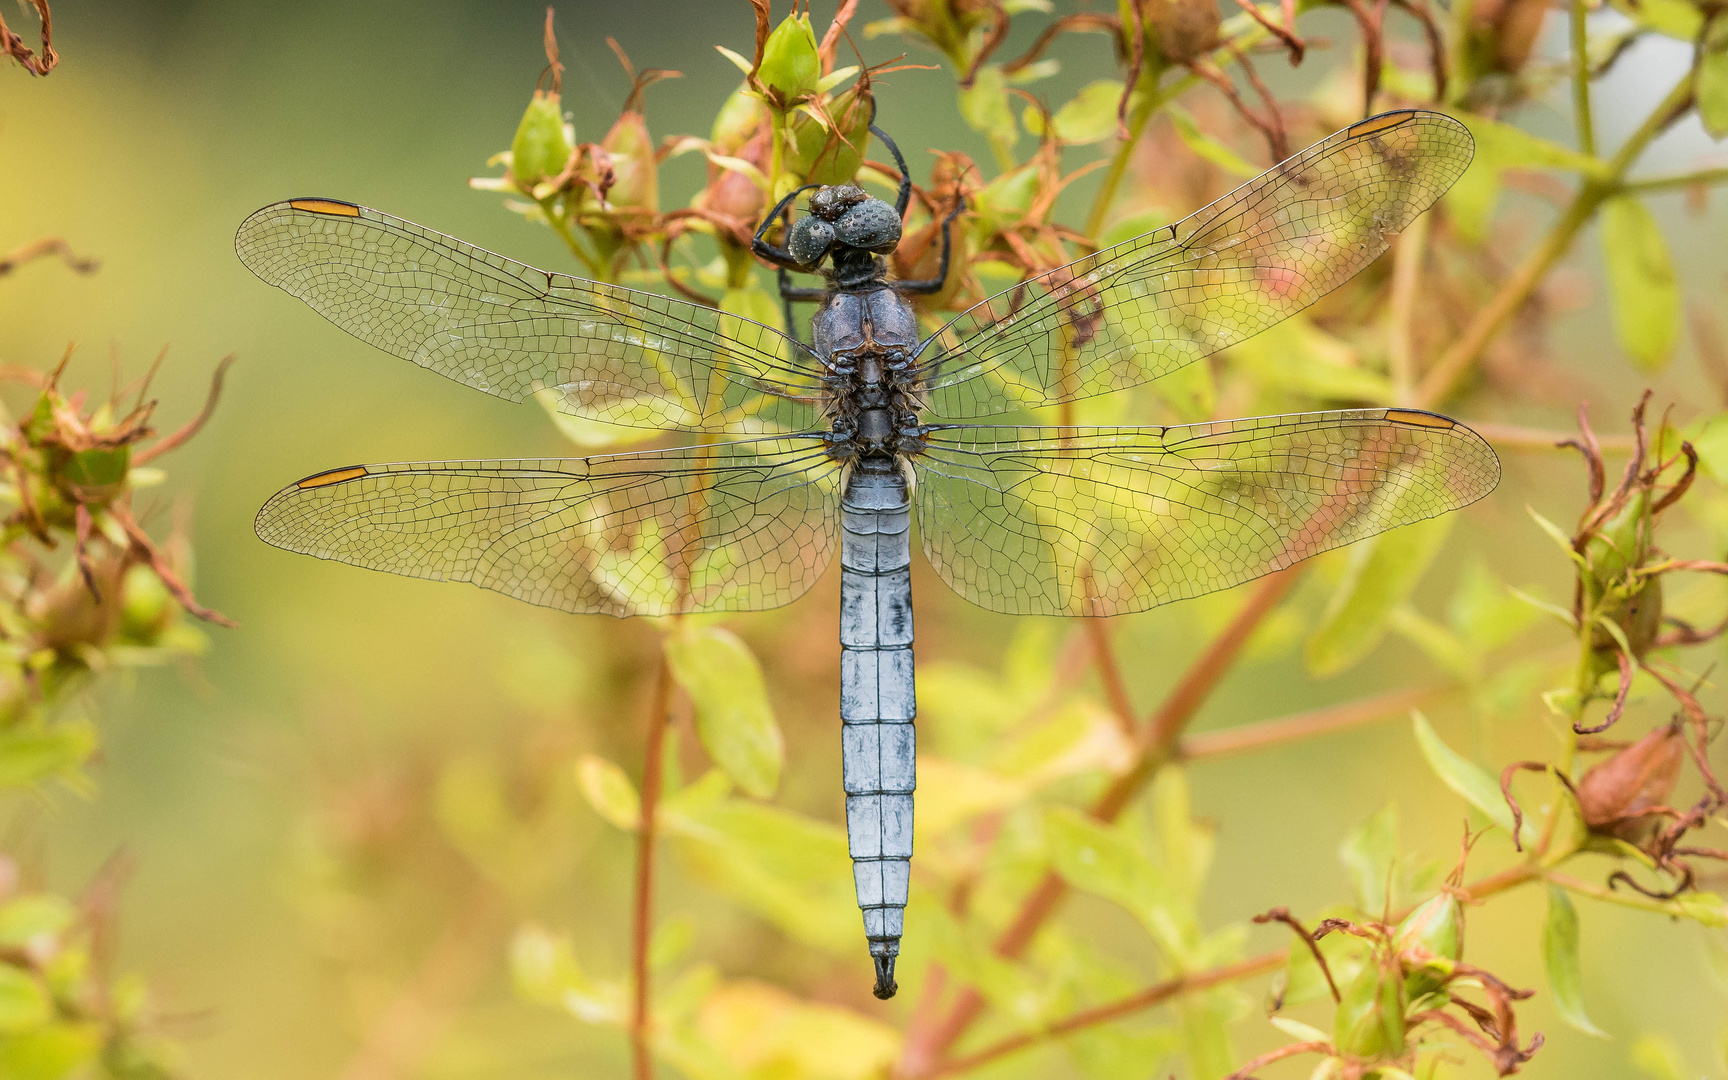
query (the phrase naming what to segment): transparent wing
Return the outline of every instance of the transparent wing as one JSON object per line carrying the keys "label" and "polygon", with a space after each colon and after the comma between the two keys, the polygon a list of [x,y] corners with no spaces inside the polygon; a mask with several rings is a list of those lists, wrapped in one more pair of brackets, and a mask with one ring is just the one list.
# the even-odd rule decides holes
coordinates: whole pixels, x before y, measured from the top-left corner
{"label": "transparent wing", "polygon": [[1312,413],[1175,427],[1061,428],[953,427],[933,430],[928,451],[918,459],[914,499],[924,551],[940,576],[962,596],[990,610],[1015,614],[1116,615],[1235,586],[1323,551],[1467,505],[1490,492],[1499,480],[1499,459],[1477,434],[1449,419],[1423,412],[1383,409]]}
{"label": "transparent wing", "polygon": [[760,610],[786,604],[804,593],[822,573],[837,542],[840,470],[816,438],[774,438],[659,451],[569,459],[409,463],[353,466],[313,475],[277,493],[259,510],[254,529],[267,543],[293,551],[406,576],[473,583],[544,607],[618,615],[661,615],[679,612]]}
{"label": "transparent wing", "polygon": [[325,199],[297,199],[265,207],[247,218],[236,235],[236,249],[244,264],[263,280],[302,300],[338,326],[371,345],[489,394],[517,402],[544,390],[555,395],[562,410],[605,422],[640,427],[762,432],[766,421],[801,431],[815,426],[818,364],[806,348],[770,327],[685,301],[543,271],[372,209]]}
{"label": "transparent wing", "polygon": [[924,346],[923,361],[931,415],[947,418],[981,417],[1105,393],[1157,378],[1236,343],[1303,309],[1356,274],[1388,248],[1389,238],[1431,205],[1463,173],[1473,154],[1473,141],[1461,123],[1438,113],[1402,110],[1368,119],[1327,138],[1176,224],[1098,252],[1001,293],[964,312]]}

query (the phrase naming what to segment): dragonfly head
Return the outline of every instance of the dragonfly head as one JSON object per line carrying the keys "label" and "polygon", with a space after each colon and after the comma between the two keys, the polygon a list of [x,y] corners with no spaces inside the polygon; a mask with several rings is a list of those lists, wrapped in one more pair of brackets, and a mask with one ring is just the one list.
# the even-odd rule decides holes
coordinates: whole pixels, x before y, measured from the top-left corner
{"label": "dragonfly head", "polygon": [[786,249],[801,266],[813,267],[826,257],[846,248],[882,255],[892,253],[901,238],[901,219],[891,205],[868,195],[855,184],[821,186],[809,200],[809,213],[793,224],[787,234]]}

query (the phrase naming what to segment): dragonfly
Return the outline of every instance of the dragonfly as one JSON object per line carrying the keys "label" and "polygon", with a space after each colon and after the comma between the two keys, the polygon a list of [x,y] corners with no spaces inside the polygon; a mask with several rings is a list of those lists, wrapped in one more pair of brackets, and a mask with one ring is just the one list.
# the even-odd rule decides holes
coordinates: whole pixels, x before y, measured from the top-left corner
{"label": "dragonfly", "polygon": [[[1009,615],[1117,616],[1228,588],[1366,537],[1467,506],[1496,487],[1500,462],[1484,440],[1458,421],[1414,408],[1353,409],[1167,426],[1037,426],[1030,410],[1130,388],[1202,360],[1304,309],[1366,267],[1465,171],[1474,149],[1466,128],[1443,114],[1410,109],[1377,115],[1335,133],[1182,220],[1021,281],[924,334],[909,297],[939,290],[947,274],[956,204],[943,223],[939,274],[927,280],[890,280],[883,257],[897,247],[912,188],[901,151],[873,122],[869,130],[891,150],[902,177],[894,205],[849,184],[795,189],[765,216],[752,246],[778,273],[784,303],[816,302],[810,340],[699,303],[537,269],[375,210],[331,198],[294,199],[261,208],[240,226],[235,246],[244,265],[367,344],[511,402],[547,395],[558,409],[596,422],[686,432],[682,446],[568,458],[354,464],[315,473],[275,493],[256,515],[256,534],[278,548],[410,577],[466,582],[548,608],[620,616],[757,611],[791,603],[813,587],[839,552],[840,712],[848,847],[879,998],[893,996],[912,860],[916,706],[911,577],[913,537],[940,579],[969,602]],[[791,271],[825,275],[819,288],[793,285]],[[779,218],[783,247],[766,239]]]}

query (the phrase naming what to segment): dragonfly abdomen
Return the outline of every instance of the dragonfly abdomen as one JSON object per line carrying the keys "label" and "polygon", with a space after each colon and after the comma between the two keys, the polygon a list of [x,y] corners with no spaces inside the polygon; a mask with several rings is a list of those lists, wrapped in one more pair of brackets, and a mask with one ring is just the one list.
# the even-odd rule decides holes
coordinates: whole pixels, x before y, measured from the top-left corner
{"label": "dragonfly abdomen", "polygon": [[875,995],[885,999],[895,993],[894,970],[908,897],[915,779],[915,702],[909,537],[910,507],[905,480],[892,458],[872,456],[859,460],[852,470],[842,503],[841,598],[841,716],[843,724],[843,769],[850,856],[854,862],[856,892],[877,974]]}

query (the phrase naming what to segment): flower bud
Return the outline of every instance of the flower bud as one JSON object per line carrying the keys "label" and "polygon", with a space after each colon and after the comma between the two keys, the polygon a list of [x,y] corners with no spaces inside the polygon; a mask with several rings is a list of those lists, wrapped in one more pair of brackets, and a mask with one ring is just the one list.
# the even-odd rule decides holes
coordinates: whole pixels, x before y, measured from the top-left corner
{"label": "flower bud", "polygon": [[77,501],[92,507],[104,506],[120,493],[124,487],[130,464],[130,448],[123,446],[108,448],[95,448],[72,452],[61,467],[60,477]]}
{"label": "flower bud", "polygon": [[627,108],[620,116],[603,140],[601,146],[610,156],[615,179],[607,194],[607,202],[615,208],[644,210],[652,213],[658,210],[657,164],[654,146],[642,113]]}
{"label": "flower bud", "polygon": [[788,16],[769,36],[764,46],[761,62],[756,73],[774,104],[783,111],[814,92],[822,73],[817,43],[808,14]]}
{"label": "flower bud", "polygon": [[1339,1054],[1359,1060],[1373,1061],[1396,1056],[1403,1052],[1405,1037],[1404,1010],[1404,978],[1395,963],[1387,967],[1377,964],[1367,964],[1343,992],[1335,1013],[1334,1046]]}
{"label": "flower bud", "polygon": [[1462,904],[1450,892],[1441,892],[1421,905],[1400,924],[1394,933],[1393,946],[1407,972],[1404,991],[1412,1001],[1441,987],[1449,965],[1433,961],[1457,961],[1462,957],[1463,937]]}
{"label": "flower bud", "polygon": [[510,177],[519,190],[531,195],[538,184],[547,179],[560,175],[568,164],[573,148],[561,115],[560,95],[536,90],[520,122],[512,142]]}
{"label": "flower bud", "polygon": [[872,104],[869,97],[856,86],[828,104],[828,114],[833,122],[832,126],[825,126],[803,111],[793,114],[788,125],[788,141],[787,168],[809,183],[832,185],[852,182],[864,160]]}
{"label": "flower bud", "polygon": [[1655,730],[1587,770],[1577,785],[1578,804],[1584,820],[1592,831],[1638,844],[1660,825],[1660,818],[1639,815],[1644,811],[1666,804],[1677,782],[1684,753],[1679,724],[1673,723]]}
{"label": "flower bud", "polygon": [[1143,22],[1156,49],[1166,58],[1177,63],[1187,63],[1200,57],[1218,45],[1221,22],[1218,6],[1211,0],[1133,0],[1141,5]]}
{"label": "flower bud", "polygon": [[172,596],[157,574],[147,565],[139,564],[128,568],[121,582],[122,596],[121,634],[129,643],[154,645],[170,624],[179,609]]}
{"label": "flower bud", "polygon": [[727,156],[738,156],[741,148],[759,133],[766,116],[759,99],[748,91],[748,85],[741,85],[726,100],[717,114],[710,133],[710,141],[715,152]]}

